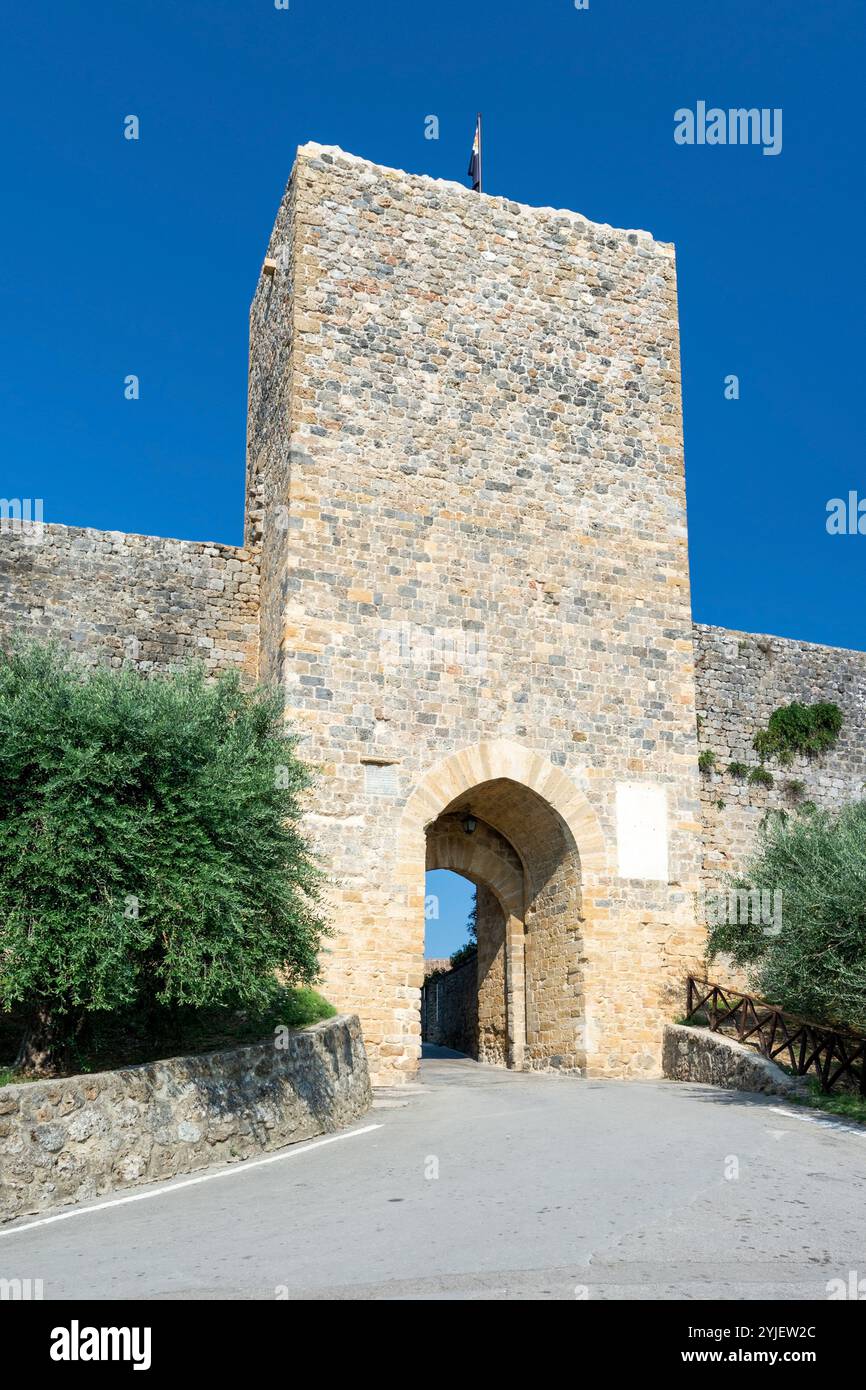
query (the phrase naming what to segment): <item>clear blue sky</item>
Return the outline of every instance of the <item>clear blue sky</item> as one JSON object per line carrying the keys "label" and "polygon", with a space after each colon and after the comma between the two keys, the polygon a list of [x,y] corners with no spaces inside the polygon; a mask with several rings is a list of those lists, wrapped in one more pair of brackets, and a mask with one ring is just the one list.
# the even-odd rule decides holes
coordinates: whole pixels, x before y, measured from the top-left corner
{"label": "clear blue sky", "polygon": [[[1,495],[43,497],[46,520],[233,543],[241,540],[248,304],[296,144],[313,138],[404,169],[462,180],[477,108],[485,113],[487,190],[529,203],[573,208],[596,220],[647,229],[678,247],[693,602],[697,620],[866,649],[866,537],[828,537],[826,500],[866,489],[862,432],[864,287],[863,122],[864,7],[861,0],[729,0],[714,6],[689,0],[595,0],[582,12],[569,0],[435,0],[291,0],[288,12],[265,0],[137,0],[136,4],[69,3],[6,7],[2,47],[3,223],[0,407],[4,439]],[[698,103],[783,108],[783,150],[774,158],[753,147],[677,146],[673,111]],[[130,372],[141,377],[141,400],[125,402],[122,380]],[[122,138],[127,114],[140,116],[140,141]],[[739,375],[741,399],[724,400],[724,377]],[[424,120],[433,113],[440,120],[440,140],[424,139]]]}
{"label": "clear blue sky", "polygon": [[461,876],[446,870],[435,870],[427,873],[425,919],[425,958],[445,958],[468,940],[467,928],[469,914],[475,898],[475,887]]}

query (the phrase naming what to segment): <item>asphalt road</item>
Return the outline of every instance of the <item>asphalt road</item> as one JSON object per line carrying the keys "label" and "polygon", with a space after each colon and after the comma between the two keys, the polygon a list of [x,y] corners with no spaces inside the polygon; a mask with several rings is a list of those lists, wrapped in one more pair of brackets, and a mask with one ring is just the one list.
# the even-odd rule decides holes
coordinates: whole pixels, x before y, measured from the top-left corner
{"label": "asphalt road", "polygon": [[829,1122],[781,1101],[671,1082],[619,1083],[499,1072],[447,1053],[422,1064],[422,1082],[404,1095],[386,1094],[354,1129],[201,1177],[124,1193],[110,1205],[94,1203],[38,1225],[34,1217],[0,1229],[0,1278],[42,1278],[45,1299],[267,1299],[304,1297],[326,1299],[660,1299],[826,1299],[830,1279],[866,1278],[866,1131]]}

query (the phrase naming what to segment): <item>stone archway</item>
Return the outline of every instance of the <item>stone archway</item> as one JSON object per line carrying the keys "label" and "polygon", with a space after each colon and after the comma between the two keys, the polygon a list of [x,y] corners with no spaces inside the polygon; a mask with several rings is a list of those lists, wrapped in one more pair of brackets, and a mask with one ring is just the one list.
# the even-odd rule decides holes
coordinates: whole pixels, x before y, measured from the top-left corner
{"label": "stone archway", "polygon": [[471,1028],[460,1028],[460,1036],[470,1042],[468,1046],[441,1034],[433,1039],[464,1050],[487,1064],[522,1067],[525,1049],[525,1012],[522,992],[513,988],[515,952],[510,943],[522,940],[525,911],[524,869],[517,852],[499,832],[482,820],[475,820],[471,834],[466,831],[462,815],[446,811],[427,830],[426,871],[447,870],[460,875],[476,885],[476,956],[461,969],[473,971],[473,989],[451,977],[438,980],[435,986],[437,1023],[440,996],[454,995],[462,1012],[472,1008]]}
{"label": "stone archway", "polygon": [[[521,746],[498,740],[466,749],[443,760],[425,776],[407,800],[398,831],[398,880],[421,923],[425,868],[450,867],[488,888],[496,897],[505,917],[505,974],[509,1065],[582,1071],[586,1068],[585,1013],[582,964],[585,919],[584,894],[606,871],[605,845],[595,814],[581,790],[553,764]],[[467,807],[509,847],[511,855],[502,853],[485,835],[474,845],[454,827]]]}

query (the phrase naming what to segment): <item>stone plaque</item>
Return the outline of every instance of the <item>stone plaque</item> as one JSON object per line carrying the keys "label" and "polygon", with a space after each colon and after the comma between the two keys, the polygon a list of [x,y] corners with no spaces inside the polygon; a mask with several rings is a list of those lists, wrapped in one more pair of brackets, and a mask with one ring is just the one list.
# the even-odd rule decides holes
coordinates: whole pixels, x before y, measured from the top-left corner
{"label": "stone plaque", "polygon": [[397,775],[397,766],[393,764],[376,764],[370,763],[365,765],[365,790],[367,794],[382,796],[397,796],[399,791]]}
{"label": "stone plaque", "polygon": [[668,846],[667,791],[665,786],[649,783],[617,783],[616,788],[616,817],[619,878],[668,881]]}

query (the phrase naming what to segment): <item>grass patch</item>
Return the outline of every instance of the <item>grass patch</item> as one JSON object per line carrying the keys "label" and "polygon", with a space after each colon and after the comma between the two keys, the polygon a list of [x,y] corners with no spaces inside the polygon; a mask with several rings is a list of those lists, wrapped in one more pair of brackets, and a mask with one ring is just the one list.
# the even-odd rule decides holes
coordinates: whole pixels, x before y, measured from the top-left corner
{"label": "grass patch", "polygon": [[6,1068],[0,1067],[0,1089],[8,1085],[29,1083],[38,1080],[39,1078],[14,1071],[12,1068]]}
{"label": "grass patch", "polygon": [[[272,1036],[277,1026],[299,1029],[336,1015],[337,1010],[313,988],[282,988],[270,1007],[261,1011],[237,1009],[187,1009],[165,1010],[150,1020],[138,1015],[90,1015],[87,1030],[74,1049],[73,1063],[65,1075],[95,1073],[182,1055],[196,1055],[257,1042]],[[11,1070],[24,1022],[13,1015],[0,1016],[0,1086],[36,1079]]]}
{"label": "grass patch", "polygon": [[866,1126],[866,1098],[861,1097],[858,1093],[841,1091],[828,1094],[822,1092],[819,1084],[815,1079],[808,1077],[809,1094],[790,1097],[795,1103],[823,1111],[831,1115]]}
{"label": "grass patch", "polygon": [[[792,1094],[784,1099],[804,1107],[819,1110],[833,1116],[866,1126],[866,1098],[861,1097],[858,1092],[841,1090],[826,1094],[821,1090],[819,1081],[811,1075],[797,1079],[797,1073],[777,1057],[772,1063],[793,1079],[805,1080],[808,1089],[801,1094]],[[674,1021],[681,1026],[705,1029],[710,1024],[706,1012],[692,1017],[680,1017]],[[715,1034],[736,1041],[736,1037],[722,1028]],[[756,1057],[764,1055],[757,1049],[753,1049]]]}
{"label": "grass patch", "polygon": [[760,785],[768,789],[772,787],[774,783],[773,775],[763,766],[759,766],[752,769],[749,773],[748,778],[748,782],[754,785]]}

